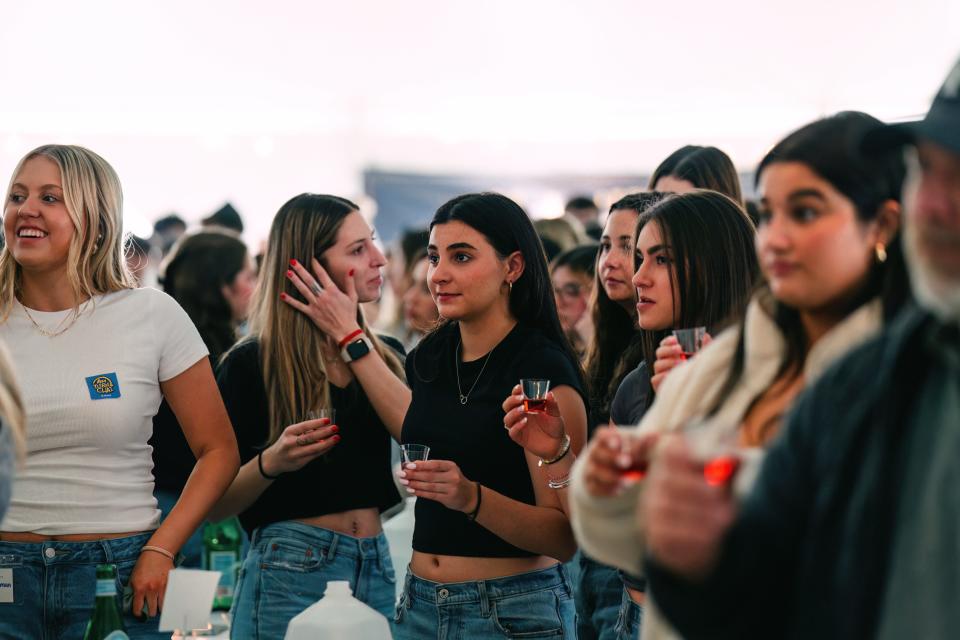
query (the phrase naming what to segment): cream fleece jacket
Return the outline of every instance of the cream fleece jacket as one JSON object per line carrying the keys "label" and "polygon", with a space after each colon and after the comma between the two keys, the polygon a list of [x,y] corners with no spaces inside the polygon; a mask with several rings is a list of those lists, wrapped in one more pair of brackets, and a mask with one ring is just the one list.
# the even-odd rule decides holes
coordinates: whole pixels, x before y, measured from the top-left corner
{"label": "cream fleece jacket", "polygon": [[[596,498],[588,493],[583,482],[584,455],[573,467],[570,496],[571,520],[576,539],[585,553],[599,562],[620,568],[633,575],[641,576],[645,544],[641,525],[637,516],[637,507],[643,488],[641,481],[617,496]],[[709,411],[726,379],[738,340],[738,328],[733,328],[722,333],[692,359],[675,368],[662,383],[655,401],[638,426],[627,430],[639,433],[680,430],[689,421],[703,416]],[[772,298],[756,296],[748,306],[745,325],[745,356],[744,371],[738,383],[725,398],[711,423],[737,430],[753,401],[774,382],[786,345],[784,338],[771,317]],[[881,301],[875,300],[862,306],[818,340],[809,353],[804,368],[804,385],[810,385],[835,360],[876,333],[882,325]],[[755,480],[762,458],[762,450],[747,451],[735,480],[734,495],[743,496]],[[657,613],[649,593],[643,621],[643,639],[678,637]]]}

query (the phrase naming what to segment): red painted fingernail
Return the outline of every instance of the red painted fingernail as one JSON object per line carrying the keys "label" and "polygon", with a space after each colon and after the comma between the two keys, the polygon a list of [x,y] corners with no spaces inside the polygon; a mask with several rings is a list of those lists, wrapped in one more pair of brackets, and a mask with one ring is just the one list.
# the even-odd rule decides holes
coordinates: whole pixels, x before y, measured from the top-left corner
{"label": "red painted fingernail", "polygon": [[356,270],[352,269],[348,272],[348,276],[352,277],[355,273],[355,271]]}
{"label": "red painted fingernail", "polygon": [[334,434],[338,433],[339,430],[337,425],[333,425],[331,426],[331,430]]}
{"label": "red painted fingernail", "polygon": [[297,264],[297,260],[295,259],[290,259],[290,265],[292,266],[296,266]]}
{"label": "red painted fingernail", "polygon": [[281,292],[280,297],[282,300],[286,300],[287,298],[287,294]]}
{"label": "red painted fingernail", "polygon": [[331,438],[333,442],[338,442],[340,441],[340,437],[339,435],[335,435]]}
{"label": "red painted fingernail", "polygon": [[293,275],[293,271],[289,270],[286,273],[286,274],[288,277],[292,277]]}

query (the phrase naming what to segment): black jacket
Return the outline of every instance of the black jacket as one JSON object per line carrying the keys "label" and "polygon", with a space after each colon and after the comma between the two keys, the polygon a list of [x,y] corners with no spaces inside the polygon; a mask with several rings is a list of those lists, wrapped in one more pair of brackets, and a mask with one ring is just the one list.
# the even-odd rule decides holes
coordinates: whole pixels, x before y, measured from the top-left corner
{"label": "black jacket", "polygon": [[930,367],[921,343],[932,317],[914,308],[908,308],[877,337],[836,363],[799,398],[778,441],[770,448],[755,486],[728,535],[716,569],[707,581],[696,586],[678,579],[649,559],[647,578],[659,608],[685,638],[752,638],[855,639],[875,636],[882,606],[896,522],[898,495],[908,454],[902,445],[913,403]]}

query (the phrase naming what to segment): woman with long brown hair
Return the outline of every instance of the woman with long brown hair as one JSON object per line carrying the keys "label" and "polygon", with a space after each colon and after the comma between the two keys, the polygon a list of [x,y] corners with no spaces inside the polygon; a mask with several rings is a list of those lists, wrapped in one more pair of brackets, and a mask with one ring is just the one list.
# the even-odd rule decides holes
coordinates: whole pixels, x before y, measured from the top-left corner
{"label": "woman with long brown hair", "polygon": [[[390,472],[390,436],[398,437],[410,394],[403,381],[402,350],[398,342],[387,346],[368,328],[358,304],[379,299],[385,261],[364,218],[352,202],[330,195],[302,194],[285,203],[274,218],[251,315],[249,336],[226,354],[217,378],[238,439],[243,467],[213,514],[216,519],[237,513],[252,542],[242,567],[233,608],[232,638],[282,638],[290,619],[323,596],[328,580],[348,580],[356,597],[386,615],[393,609],[395,577],[379,514],[400,500]],[[316,412],[333,409],[337,416],[318,417]]]}

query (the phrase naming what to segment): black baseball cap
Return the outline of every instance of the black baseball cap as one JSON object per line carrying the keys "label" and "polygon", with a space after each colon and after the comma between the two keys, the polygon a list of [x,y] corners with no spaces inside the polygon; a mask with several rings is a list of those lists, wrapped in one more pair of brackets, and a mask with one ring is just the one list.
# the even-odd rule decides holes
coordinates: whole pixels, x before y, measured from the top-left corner
{"label": "black baseball cap", "polygon": [[960,60],[951,70],[936,96],[927,114],[922,120],[883,126],[866,133],[861,148],[867,153],[887,150],[913,143],[918,139],[925,139],[944,147],[960,155]]}

